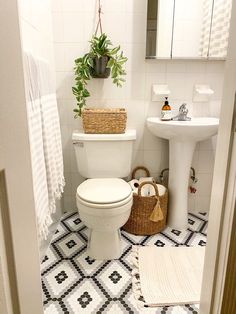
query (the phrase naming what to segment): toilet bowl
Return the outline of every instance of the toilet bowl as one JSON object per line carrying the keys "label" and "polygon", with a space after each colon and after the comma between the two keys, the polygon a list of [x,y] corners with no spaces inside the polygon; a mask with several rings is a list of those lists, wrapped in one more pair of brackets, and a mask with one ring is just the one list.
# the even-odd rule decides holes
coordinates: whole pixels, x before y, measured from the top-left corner
{"label": "toilet bowl", "polygon": [[78,171],[82,177],[87,179],[78,186],[76,195],[77,207],[81,219],[89,229],[90,233],[87,246],[88,254],[91,258],[103,260],[106,259],[118,259],[122,253],[120,233],[120,228],[125,224],[129,217],[131,210],[133,199],[132,191],[130,185],[122,179],[128,177],[131,171],[133,144],[136,138],[136,130],[126,130],[125,133],[117,134],[88,134],[75,130],[72,135],[72,139],[74,148]]}
{"label": "toilet bowl", "polygon": [[120,237],[120,229],[127,221],[130,214],[133,201],[132,189],[129,184],[122,179],[118,178],[96,178],[94,179],[88,179],[78,186],[76,196],[77,206],[80,218],[89,229],[90,233],[87,248],[88,255],[92,258],[100,260],[109,259],[115,259],[119,258],[122,252]]}

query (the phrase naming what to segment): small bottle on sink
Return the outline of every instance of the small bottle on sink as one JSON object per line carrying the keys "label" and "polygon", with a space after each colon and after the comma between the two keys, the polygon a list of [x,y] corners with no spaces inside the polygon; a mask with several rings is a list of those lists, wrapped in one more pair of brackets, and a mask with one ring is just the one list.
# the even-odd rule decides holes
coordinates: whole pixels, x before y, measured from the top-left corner
{"label": "small bottle on sink", "polygon": [[166,99],[164,104],[162,108],[161,115],[161,120],[167,121],[172,119],[172,115],[171,108],[168,101],[168,97],[165,97],[165,99]]}

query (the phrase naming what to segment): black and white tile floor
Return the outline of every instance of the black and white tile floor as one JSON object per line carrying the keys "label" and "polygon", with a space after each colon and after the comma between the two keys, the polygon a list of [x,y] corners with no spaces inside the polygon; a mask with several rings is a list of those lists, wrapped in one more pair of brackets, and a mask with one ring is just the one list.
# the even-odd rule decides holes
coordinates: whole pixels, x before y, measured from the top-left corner
{"label": "black and white tile floor", "polygon": [[41,267],[44,310],[44,314],[56,314],[61,313],[65,314],[96,313],[110,313],[114,314],[123,313],[137,313],[182,314],[187,313],[198,314],[198,305],[190,305],[170,307],[163,307],[152,309],[148,308],[142,309],[137,308],[135,301],[132,294],[131,274],[132,266],[130,262],[131,247],[135,244],[144,245],[155,245],[160,247],[169,246],[205,246],[206,242],[207,224],[207,215],[203,213],[195,214],[189,214],[189,225],[187,231],[180,231],[168,228],[159,234],[152,236],[135,236],[123,231],[122,232],[122,239],[123,253],[119,260],[103,261],[98,261],[90,259],[86,253],[86,246],[88,234],[88,230],[81,221],[77,213],[67,213],[62,218],[57,230],[42,262]]}

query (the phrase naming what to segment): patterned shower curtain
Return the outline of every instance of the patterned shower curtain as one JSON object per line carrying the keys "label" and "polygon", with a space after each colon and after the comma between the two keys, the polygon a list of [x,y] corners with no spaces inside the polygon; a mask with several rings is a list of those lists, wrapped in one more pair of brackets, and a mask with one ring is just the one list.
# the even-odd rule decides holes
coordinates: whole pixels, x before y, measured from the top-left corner
{"label": "patterned shower curtain", "polygon": [[[204,0],[204,6],[203,10],[204,14],[202,32],[200,44],[200,56],[204,57],[209,56],[209,57],[222,58],[226,57],[227,53],[228,42],[230,21],[231,14],[232,0]],[[213,9],[212,24],[210,28],[211,21],[212,9],[212,5],[214,6]]]}

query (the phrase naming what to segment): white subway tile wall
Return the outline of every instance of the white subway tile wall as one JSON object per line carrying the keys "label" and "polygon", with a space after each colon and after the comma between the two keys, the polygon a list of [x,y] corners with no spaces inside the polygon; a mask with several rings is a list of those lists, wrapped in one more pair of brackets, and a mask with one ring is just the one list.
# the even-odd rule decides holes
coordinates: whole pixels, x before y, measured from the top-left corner
{"label": "white subway tile wall", "polygon": [[21,36],[23,49],[28,51],[37,56],[47,60],[51,67],[53,72],[55,71],[54,64],[54,51],[53,42],[52,19],[51,4],[50,0],[46,0],[42,1],[38,0],[33,1],[29,0],[19,0],[19,7],[21,30]]}
{"label": "white subway tile wall", "polygon": [[[145,60],[146,0],[101,0],[102,6],[102,13],[103,29],[111,38],[114,45],[120,44],[125,54],[129,59],[126,66],[127,73],[125,85],[121,88],[114,87],[110,78],[105,80],[94,79],[88,84],[91,95],[88,101],[88,105],[96,107],[125,107],[128,112],[128,127],[137,129],[137,140],[134,147],[133,166],[144,165],[149,168],[153,176],[158,177],[162,169],[168,166],[168,143],[164,140],[156,138],[147,130],[145,122],[147,117],[160,115],[162,102],[151,102],[151,84],[168,84],[171,90],[170,103],[173,109],[177,111],[179,106],[183,101],[187,103],[191,116],[219,116],[223,81],[224,67],[224,61],[182,61]],[[58,104],[60,113],[65,167],[66,183],[64,198],[64,207],[66,211],[76,209],[75,195],[76,187],[84,180],[77,171],[75,158],[71,138],[73,129],[82,129],[81,119],[74,120],[72,110],[76,103],[71,90],[74,81],[73,72],[73,60],[86,52],[89,46],[88,42],[95,29],[96,21],[97,0],[52,0],[54,45],[56,68]],[[209,207],[215,148],[215,139],[197,144],[193,162],[198,180],[196,194],[189,194],[189,209],[196,211],[207,211]],[[194,85],[198,83],[208,83],[215,92],[210,103],[192,103]]]}

